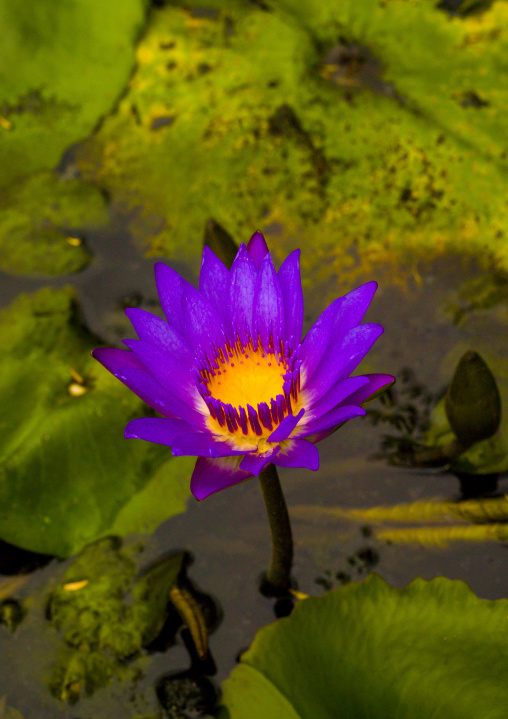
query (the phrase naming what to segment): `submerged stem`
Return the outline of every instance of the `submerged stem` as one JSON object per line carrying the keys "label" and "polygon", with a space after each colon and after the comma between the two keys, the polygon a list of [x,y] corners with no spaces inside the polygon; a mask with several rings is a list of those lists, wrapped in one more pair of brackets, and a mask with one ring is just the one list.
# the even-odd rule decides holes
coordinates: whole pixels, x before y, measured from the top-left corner
{"label": "submerged stem", "polygon": [[276,468],[273,464],[269,464],[259,475],[260,482],[269,522],[272,540],[272,553],[270,565],[266,577],[267,588],[275,593],[279,593],[289,588],[293,554],[293,542],[290,522],[287,508]]}

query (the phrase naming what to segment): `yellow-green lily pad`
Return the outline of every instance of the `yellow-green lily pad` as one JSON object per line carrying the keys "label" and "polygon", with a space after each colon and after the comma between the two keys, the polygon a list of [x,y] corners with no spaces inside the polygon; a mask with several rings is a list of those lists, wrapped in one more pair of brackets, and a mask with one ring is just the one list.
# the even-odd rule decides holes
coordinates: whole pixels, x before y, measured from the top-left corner
{"label": "yellow-green lily pad", "polygon": [[97,225],[104,225],[108,219],[105,198],[99,190],[89,183],[74,179],[66,180],[58,178],[54,173],[46,172],[33,175],[26,179],[13,184],[2,192],[0,199],[0,269],[15,274],[65,274],[82,270],[91,261],[91,255],[82,238],[83,231]]}
{"label": "yellow-green lily pad", "polygon": [[508,667],[508,646],[505,639],[508,626],[508,600],[488,601],[478,599],[464,583],[441,578],[427,582],[418,578],[402,590],[394,589],[376,575],[371,575],[362,583],[353,583],[319,597],[299,601],[292,614],[259,631],[253,643],[224,684],[220,719],[258,719],[263,716],[284,719],[328,719],[332,717],[352,719],[418,719],[431,716],[435,719],[502,719],[506,713],[508,687],[505,678]]}
{"label": "yellow-green lily pad", "polygon": [[501,188],[506,184],[508,167],[506,151],[508,89],[498,80],[507,54],[508,7],[499,1],[479,15],[452,18],[428,0],[414,0],[405,3],[349,0],[251,3],[208,0],[192,7],[171,3],[155,10],[137,50],[138,67],[117,109],[82,147],[77,160],[82,172],[107,190],[116,206],[133,210],[129,216],[134,237],[154,254],[196,254],[206,219],[213,216],[234,237],[247,238],[256,226],[265,231],[275,253],[282,255],[298,241],[314,248],[302,261],[320,266],[320,274],[367,273],[386,261],[398,265],[452,251],[469,252],[508,268],[508,209]]}
{"label": "yellow-green lily pad", "polygon": [[7,309],[0,313],[0,341],[2,348],[0,365],[0,538],[24,548],[63,557],[74,554],[90,542],[111,533],[124,534],[151,530],[168,517],[183,511],[190,493],[189,480],[194,460],[190,458],[171,458],[169,448],[142,442],[131,442],[124,438],[123,429],[129,419],[146,413],[147,407],[90,357],[90,350],[99,343],[80,325],[75,291],[67,287],[59,290],[43,289],[32,295],[22,295]]}
{"label": "yellow-green lily pad", "polygon": [[14,180],[34,172],[55,167],[67,147],[91,133],[99,119],[113,107],[127,80],[134,64],[133,46],[144,23],[146,2],[142,0],[114,0],[104,3],[99,0],[76,0],[69,2],[42,0],[32,4],[14,4],[8,0],[0,0],[0,24],[4,41],[2,48],[2,70],[0,74],[0,145],[2,149],[2,162],[0,168],[0,187],[6,187]]}

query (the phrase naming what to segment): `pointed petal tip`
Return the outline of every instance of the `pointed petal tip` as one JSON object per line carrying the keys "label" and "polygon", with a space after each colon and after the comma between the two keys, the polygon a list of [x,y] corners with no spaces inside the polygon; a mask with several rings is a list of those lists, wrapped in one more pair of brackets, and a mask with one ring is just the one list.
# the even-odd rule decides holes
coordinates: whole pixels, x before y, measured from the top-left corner
{"label": "pointed petal tip", "polygon": [[260,231],[256,231],[251,237],[246,247],[248,253],[258,269],[263,259],[269,252],[267,244],[263,235]]}

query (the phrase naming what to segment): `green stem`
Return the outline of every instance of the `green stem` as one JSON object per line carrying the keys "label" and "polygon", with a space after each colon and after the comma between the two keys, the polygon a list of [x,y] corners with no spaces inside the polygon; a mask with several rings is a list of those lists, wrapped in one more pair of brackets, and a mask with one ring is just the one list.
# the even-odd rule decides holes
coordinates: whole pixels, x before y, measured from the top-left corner
{"label": "green stem", "polygon": [[269,464],[260,474],[259,478],[266,508],[272,537],[272,553],[270,565],[265,578],[269,589],[276,593],[280,593],[289,588],[293,554],[293,542],[290,522],[287,508],[276,468],[273,464]]}

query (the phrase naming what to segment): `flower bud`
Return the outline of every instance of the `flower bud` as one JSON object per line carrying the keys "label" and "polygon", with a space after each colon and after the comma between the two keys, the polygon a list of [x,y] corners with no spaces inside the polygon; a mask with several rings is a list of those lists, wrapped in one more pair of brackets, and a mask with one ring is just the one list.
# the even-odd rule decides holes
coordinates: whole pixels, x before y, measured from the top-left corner
{"label": "flower bud", "polygon": [[491,437],[499,427],[501,416],[501,401],[499,391],[495,380],[490,370],[479,354],[473,351],[467,351],[458,364],[445,398],[445,412],[451,427],[460,442],[464,445],[470,446],[474,443]]}

